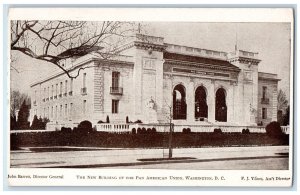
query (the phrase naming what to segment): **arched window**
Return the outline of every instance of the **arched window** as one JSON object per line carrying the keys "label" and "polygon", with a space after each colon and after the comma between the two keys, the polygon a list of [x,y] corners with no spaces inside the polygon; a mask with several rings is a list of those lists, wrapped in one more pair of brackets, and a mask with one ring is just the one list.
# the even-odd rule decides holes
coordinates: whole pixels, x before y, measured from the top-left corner
{"label": "arched window", "polygon": [[208,117],[208,113],[207,98],[206,92],[204,87],[202,86],[201,86],[197,88],[195,92],[195,118],[198,119],[203,120],[203,118],[207,118]]}
{"label": "arched window", "polygon": [[185,89],[183,85],[179,84],[180,85],[176,85],[173,91],[173,118],[174,120],[181,119],[186,119],[186,108],[187,110],[186,103],[186,96]]}
{"label": "arched window", "polygon": [[226,97],[226,93],[224,89],[223,88],[219,88],[216,92],[216,96],[215,101],[216,101],[215,106],[215,120],[221,122],[227,122],[227,112]]}

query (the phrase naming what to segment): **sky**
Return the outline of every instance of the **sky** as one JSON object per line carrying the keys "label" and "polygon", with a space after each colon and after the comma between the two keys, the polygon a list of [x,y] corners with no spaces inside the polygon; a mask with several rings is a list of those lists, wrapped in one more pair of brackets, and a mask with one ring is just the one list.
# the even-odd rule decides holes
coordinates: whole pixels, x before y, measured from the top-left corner
{"label": "sky", "polygon": [[[169,43],[207,49],[229,52],[234,51],[236,42],[239,49],[259,53],[259,58],[261,61],[258,66],[258,71],[278,74],[278,78],[280,79],[278,88],[283,90],[289,98],[290,76],[290,57],[291,27],[290,23],[218,23],[174,22],[158,22],[144,23],[143,21],[142,25],[146,33],[150,35],[164,37],[164,42]],[[30,84],[40,77],[44,77],[50,74],[57,69],[56,65],[33,59],[18,52],[12,51],[13,59],[12,64],[14,68],[11,68],[11,89],[20,91],[25,93],[29,93]]]}

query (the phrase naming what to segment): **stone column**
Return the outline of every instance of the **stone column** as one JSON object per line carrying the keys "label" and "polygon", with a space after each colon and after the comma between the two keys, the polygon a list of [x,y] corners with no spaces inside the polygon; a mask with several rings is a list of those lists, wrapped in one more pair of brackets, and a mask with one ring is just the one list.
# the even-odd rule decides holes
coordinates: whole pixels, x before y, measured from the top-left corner
{"label": "stone column", "polygon": [[134,92],[134,111],[136,119],[140,119],[141,112],[142,108],[142,59],[141,55],[142,56],[141,52],[137,51],[136,51],[134,64],[133,79],[133,85],[135,89]]}
{"label": "stone column", "polygon": [[272,121],[277,121],[277,103],[278,105],[277,98],[278,94],[277,91],[277,87],[274,87],[274,90],[272,96],[272,100],[271,99],[269,101],[271,102],[272,101],[272,117]]}
{"label": "stone column", "polygon": [[211,80],[211,84],[210,85],[207,89],[208,93],[207,97],[208,111],[208,120],[209,122],[213,122],[214,124],[215,120],[215,81],[213,80]]}
{"label": "stone column", "polygon": [[187,120],[190,124],[191,123],[195,121],[194,112],[195,114],[195,101],[194,86],[194,82],[192,78],[191,78],[189,83],[187,87],[186,94],[187,111]]}
{"label": "stone column", "polygon": [[226,98],[227,110],[227,122],[231,122],[230,123],[234,122],[234,86],[233,82],[230,82],[229,88],[228,89]]}

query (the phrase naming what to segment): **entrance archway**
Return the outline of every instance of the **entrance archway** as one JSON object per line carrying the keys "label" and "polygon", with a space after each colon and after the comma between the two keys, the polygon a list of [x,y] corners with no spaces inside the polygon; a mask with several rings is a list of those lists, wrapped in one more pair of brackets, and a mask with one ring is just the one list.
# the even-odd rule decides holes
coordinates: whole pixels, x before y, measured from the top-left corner
{"label": "entrance archway", "polygon": [[186,119],[187,108],[186,103],[186,95],[185,88],[183,85],[179,84],[180,85],[176,85],[173,91],[173,119],[175,120],[182,119]]}
{"label": "entrance archway", "polygon": [[207,118],[208,116],[207,96],[205,88],[202,86],[201,86],[197,88],[195,92],[195,118],[201,120],[203,120],[203,118]]}
{"label": "entrance archway", "polygon": [[227,113],[226,96],[226,92],[223,88],[219,88],[216,92],[215,105],[215,120],[221,122],[227,122]]}

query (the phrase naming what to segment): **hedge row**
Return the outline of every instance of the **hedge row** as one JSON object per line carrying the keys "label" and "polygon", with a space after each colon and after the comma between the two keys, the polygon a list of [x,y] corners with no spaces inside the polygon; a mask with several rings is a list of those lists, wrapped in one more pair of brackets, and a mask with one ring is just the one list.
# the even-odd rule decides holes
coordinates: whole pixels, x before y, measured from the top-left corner
{"label": "hedge row", "polygon": [[[168,133],[148,133],[142,134],[122,133],[122,134],[102,132],[95,132],[83,133],[79,131],[75,132],[74,131],[68,132],[57,131],[55,132],[29,133],[11,134],[11,149],[17,149],[21,147],[56,146],[80,146],[103,147],[115,147],[138,148],[161,147],[167,147],[168,143],[169,135]],[[249,134],[235,133],[195,133],[192,132],[188,133],[173,133],[173,147],[203,147],[234,146],[270,145],[289,145],[289,136],[284,134],[280,137],[271,137],[266,134],[253,133]]]}

